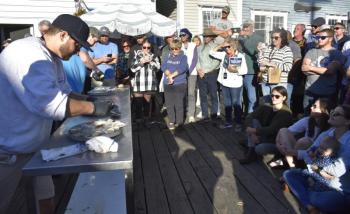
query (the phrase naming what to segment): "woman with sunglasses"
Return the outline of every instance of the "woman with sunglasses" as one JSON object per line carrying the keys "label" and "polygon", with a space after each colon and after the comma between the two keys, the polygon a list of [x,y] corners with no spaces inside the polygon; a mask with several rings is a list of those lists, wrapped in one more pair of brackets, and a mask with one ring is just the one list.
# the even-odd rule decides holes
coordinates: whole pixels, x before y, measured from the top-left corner
{"label": "woman with sunglasses", "polygon": [[[272,89],[278,85],[285,87],[287,89],[289,100],[292,93],[293,86],[288,82],[288,74],[292,67],[293,61],[293,54],[291,49],[288,44],[287,32],[283,29],[277,29],[272,32],[272,36],[271,38],[272,42],[270,46],[264,50],[259,56],[258,62],[260,68],[260,72],[262,72],[262,80],[261,85],[262,93],[265,99],[265,102],[269,102],[269,95]],[[268,82],[268,69],[281,69],[280,82],[277,84]]]}
{"label": "woman with sunglasses", "polygon": [[131,70],[134,75],[131,81],[133,96],[133,102],[135,106],[136,114],[136,119],[138,120],[142,119],[143,115],[149,118],[150,114],[150,109],[151,95],[157,91],[157,87],[158,85],[156,75],[160,67],[159,59],[151,51],[152,45],[147,39],[142,42],[142,50],[137,51],[135,58],[132,63]]}
{"label": "woman with sunglasses", "polygon": [[118,56],[117,69],[116,67],[117,72],[116,74],[118,87],[120,85],[129,85],[130,83],[129,73],[128,62],[130,52],[131,44],[129,40],[127,39],[123,39],[121,43],[122,51]]}
{"label": "woman with sunglasses", "polygon": [[262,155],[269,154],[279,154],[275,143],[275,139],[277,134],[280,129],[284,127],[288,127],[292,122],[292,115],[291,111],[286,103],[288,96],[287,90],[282,86],[277,86],[272,89],[271,96],[271,104],[261,105],[250,114],[248,116],[246,120],[246,127],[248,151],[244,159],[239,160],[241,164],[247,164],[252,162],[256,160],[257,156],[256,154]]}
{"label": "woman with sunglasses", "polygon": [[283,173],[283,177],[290,189],[299,200],[303,206],[307,208],[310,213],[317,213],[321,212],[334,213],[347,213],[350,207],[350,170],[349,172],[350,164],[350,105],[343,105],[335,108],[331,113],[328,121],[331,126],[330,129],[320,134],[308,150],[297,150],[299,151],[291,150],[287,152],[291,155],[296,155],[298,159],[303,160],[308,164],[312,162],[308,152],[316,150],[325,137],[335,137],[340,143],[340,148],[338,154],[339,158],[336,163],[329,167],[325,167],[317,171],[322,177],[323,172],[328,173],[336,177],[330,184],[330,190],[324,191],[315,191],[309,188],[307,177],[303,174],[302,169],[291,169]]}
{"label": "woman with sunglasses", "polygon": [[[324,98],[320,98],[315,101],[310,110],[310,116],[305,117],[299,120],[292,125],[287,128],[280,129],[276,138],[276,145],[281,154],[284,155],[289,167],[294,168],[295,166],[293,157],[286,154],[287,149],[293,148],[298,150],[299,149],[305,149],[309,148],[320,133],[327,130],[329,127],[328,123],[329,115],[329,107],[328,100]],[[272,167],[282,166],[283,164],[282,158],[277,160],[273,161],[268,164]],[[297,140],[296,135],[300,134],[305,133],[304,136]]]}
{"label": "woman with sunglasses", "polygon": [[182,125],[184,121],[184,100],[187,90],[187,75],[188,67],[187,58],[181,49],[182,45],[180,40],[174,39],[170,44],[171,53],[165,59],[162,64],[161,69],[164,73],[163,77],[164,91],[165,103],[167,110],[169,121],[168,127],[171,131],[177,127]]}
{"label": "woman with sunglasses", "polygon": [[244,54],[238,51],[239,47],[238,40],[230,39],[210,51],[210,55],[215,58],[221,60],[220,68],[217,80],[220,83],[224,99],[225,113],[225,124],[220,128],[230,128],[233,126],[232,113],[232,108],[234,109],[235,121],[236,124],[235,129],[236,132],[240,132],[242,125],[241,117],[242,117],[241,95],[243,83],[243,75],[247,74],[247,66]]}

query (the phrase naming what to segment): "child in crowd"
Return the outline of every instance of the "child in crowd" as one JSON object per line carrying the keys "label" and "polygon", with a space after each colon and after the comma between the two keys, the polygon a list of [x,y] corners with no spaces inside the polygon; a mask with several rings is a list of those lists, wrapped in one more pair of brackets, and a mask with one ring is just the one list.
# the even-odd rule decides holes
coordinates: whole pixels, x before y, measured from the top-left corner
{"label": "child in crowd", "polygon": [[332,186],[332,182],[339,178],[333,175],[332,174],[332,166],[337,160],[339,155],[337,155],[340,145],[339,141],[333,137],[327,137],[321,142],[319,147],[314,147],[310,150],[309,155],[313,163],[307,165],[307,169],[303,171],[306,176],[308,176],[308,183],[311,190],[320,192],[321,191],[327,191]]}

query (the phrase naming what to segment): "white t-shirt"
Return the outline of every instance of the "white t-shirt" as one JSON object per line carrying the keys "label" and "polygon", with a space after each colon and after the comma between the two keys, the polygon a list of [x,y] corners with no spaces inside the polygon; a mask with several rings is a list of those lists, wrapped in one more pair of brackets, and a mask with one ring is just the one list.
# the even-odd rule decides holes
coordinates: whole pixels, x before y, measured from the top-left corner
{"label": "white t-shirt", "polygon": [[[239,58],[241,59],[241,63],[240,68],[239,68],[237,73],[233,73],[228,71],[227,70],[223,65],[226,53],[224,52],[216,52],[212,50],[211,49],[210,54],[210,55],[215,58],[221,60],[220,64],[220,68],[217,80],[219,83],[226,87],[235,88],[241,87],[243,84],[243,79],[242,75],[248,74],[247,73],[248,69],[247,68],[246,62],[244,54],[238,52],[235,57]],[[227,77],[225,80],[224,75],[225,71]]]}
{"label": "white t-shirt", "polygon": [[65,117],[68,95],[71,91],[66,78],[60,58],[50,53],[46,48],[41,39],[32,37],[18,40],[12,43],[0,54],[0,152],[19,153],[27,153],[36,151],[41,144],[48,140],[53,120],[61,120]]}

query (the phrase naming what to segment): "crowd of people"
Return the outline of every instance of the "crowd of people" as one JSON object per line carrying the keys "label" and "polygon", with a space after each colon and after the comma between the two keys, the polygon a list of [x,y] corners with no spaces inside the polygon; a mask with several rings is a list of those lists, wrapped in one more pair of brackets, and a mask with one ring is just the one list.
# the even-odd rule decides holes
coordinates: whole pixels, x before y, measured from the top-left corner
{"label": "crowd of people", "polygon": [[[10,112],[0,115],[0,154],[25,154],[34,152],[48,137],[53,120],[61,120],[67,117],[79,115],[105,115],[110,109],[112,104],[108,102],[92,102],[83,94],[92,88],[103,85],[121,87],[130,86],[134,121],[138,123],[147,122],[152,116],[152,98],[156,94],[163,96],[168,119],[167,129],[173,130],[181,127],[186,123],[215,121],[221,128],[246,133],[248,150],[245,157],[239,161],[242,165],[257,161],[258,156],[274,154],[275,158],[269,163],[270,167],[289,167],[281,178],[310,213],[327,212],[342,212],[349,208],[350,200],[350,80],[350,38],[346,34],[345,25],[341,22],[329,27],[321,16],[312,21],[310,38],[305,38],[306,26],[301,23],[296,25],[293,34],[284,29],[274,29],[270,34],[270,43],[266,43],[260,35],[254,31],[254,21],[246,20],[238,34],[228,19],[230,7],[223,7],[221,18],[212,22],[211,27],[203,29],[203,34],[193,36],[189,29],[182,28],[177,37],[175,33],[164,38],[164,45],[158,48],[145,34],[132,38],[124,35],[118,43],[110,40],[111,31],[106,27],[96,28],[88,26],[78,18],[70,15],[61,15],[51,23],[47,21],[40,22],[42,37],[38,38],[32,36],[7,44],[0,56],[0,80],[1,98],[0,112]],[[38,183],[46,183],[45,190],[37,193],[38,199],[42,199],[43,209],[49,207],[53,193],[52,180],[46,177],[38,177]],[[19,160],[14,170],[18,170],[24,162]],[[196,105],[199,101],[201,118]],[[28,156],[18,156],[26,160]],[[221,123],[220,114],[224,118]],[[2,180],[6,174],[1,174]]]}

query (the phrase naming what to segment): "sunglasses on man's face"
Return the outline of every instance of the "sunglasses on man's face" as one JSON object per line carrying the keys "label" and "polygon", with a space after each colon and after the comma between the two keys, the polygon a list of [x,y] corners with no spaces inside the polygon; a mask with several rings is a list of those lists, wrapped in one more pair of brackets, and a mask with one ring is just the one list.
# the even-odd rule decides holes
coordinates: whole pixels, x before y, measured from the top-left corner
{"label": "sunglasses on man's face", "polygon": [[149,46],[144,46],[141,48],[150,50],[152,48]]}
{"label": "sunglasses on man's face", "polygon": [[324,39],[331,37],[329,36],[316,36],[316,39],[319,40],[326,40]]}

